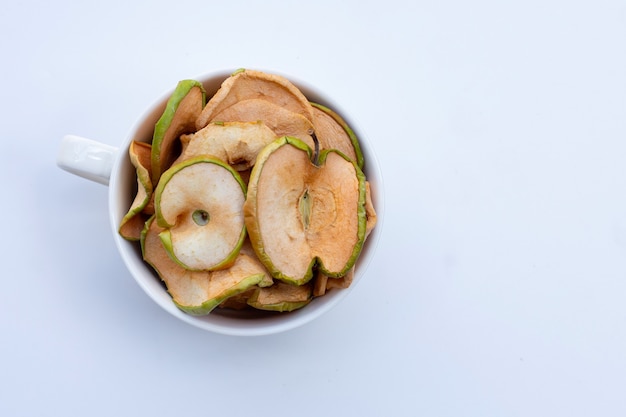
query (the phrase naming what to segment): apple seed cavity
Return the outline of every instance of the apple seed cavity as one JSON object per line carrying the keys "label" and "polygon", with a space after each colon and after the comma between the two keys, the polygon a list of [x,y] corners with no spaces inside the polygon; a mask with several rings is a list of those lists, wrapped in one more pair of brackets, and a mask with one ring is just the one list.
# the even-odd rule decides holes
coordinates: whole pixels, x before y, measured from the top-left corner
{"label": "apple seed cavity", "polygon": [[192,217],[193,221],[199,226],[204,226],[208,224],[210,217],[208,212],[204,210],[200,209],[193,211]]}

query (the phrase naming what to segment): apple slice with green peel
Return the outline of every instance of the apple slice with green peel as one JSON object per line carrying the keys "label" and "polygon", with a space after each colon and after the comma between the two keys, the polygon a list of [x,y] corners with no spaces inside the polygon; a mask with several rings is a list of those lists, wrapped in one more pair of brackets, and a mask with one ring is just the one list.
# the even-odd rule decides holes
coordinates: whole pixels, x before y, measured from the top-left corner
{"label": "apple slice with green peel", "polygon": [[182,80],[177,85],[166,105],[164,112],[156,124],[153,134],[151,160],[153,185],[156,186],[161,175],[172,163],[176,158],[175,146],[181,134],[195,132],[195,121],[203,109],[206,99],[206,93],[201,83],[195,80]]}
{"label": "apple slice with green peel", "polygon": [[253,287],[254,288],[249,289],[244,292],[235,295],[228,298],[218,305],[219,309],[242,310],[251,309],[251,307],[248,303],[248,299],[253,295],[257,288]]}
{"label": "apple slice with green peel", "polygon": [[295,138],[282,137],[267,146],[259,153],[248,184],[248,194],[244,207],[245,221],[251,242],[259,258],[263,262],[274,278],[298,285],[308,282],[312,278],[314,267],[331,277],[342,277],[352,268],[361,251],[365,239],[366,225],[365,197],[366,192],[365,177],[354,161],[334,149],[322,151],[317,158],[307,145]]}
{"label": "apple slice with green peel", "polygon": [[367,220],[366,225],[366,239],[377,224],[377,217],[375,209],[373,203],[371,193],[371,189],[369,181],[366,181],[366,193],[365,208]]}
{"label": "apple slice with green peel", "polygon": [[317,139],[319,140],[321,149],[337,149],[356,162],[359,168],[363,169],[364,160],[357,137],[345,120],[334,111],[327,107],[317,103],[311,103],[314,117],[313,122]]}
{"label": "apple slice with green peel", "polygon": [[243,212],[243,206],[246,196],[246,186],[237,172],[222,160],[208,156],[198,156],[173,165],[163,174],[155,191],[155,211],[158,225],[165,229],[160,235],[166,250],[175,261],[185,268],[192,270],[211,270],[224,269],[233,263],[243,244],[246,234]]}
{"label": "apple slice with green peel", "polygon": [[212,117],[211,122],[249,122],[262,121],[274,132],[277,137],[290,136],[298,138],[304,141],[309,147],[314,147],[314,142],[312,136],[314,129],[313,123],[304,116],[264,99],[245,99],[234,104]]}
{"label": "apple slice with green peel", "polygon": [[353,281],[355,272],[355,268],[354,267],[349,270],[347,274],[339,278],[335,278],[329,277],[327,281],[326,289],[327,291],[334,288],[344,289],[349,287]]}
{"label": "apple slice with green peel", "polygon": [[129,210],[120,223],[119,232],[121,236],[128,240],[136,241],[140,239],[141,232],[147,217],[144,213],[150,202],[153,191],[150,169],[151,165],[150,161],[151,149],[150,144],[134,141],[129,145],[129,155],[131,163],[136,168],[137,186],[137,192]]}
{"label": "apple slice with green peel", "polygon": [[257,270],[263,272],[264,277],[261,281],[256,284],[259,287],[268,287],[274,285],[274,281],[272,278],[270,273],[260,261],[257,256],[251,244],[250,240],[246,238],[241,248],[238,256],[244,256],[248,259],[250,263],[255,263]]}
{"label": "apple slice with green peel", "polygon": [[262,122],[258,122],[239,122],[209,123],[206,127],[195,133],[181,136],[181,141],[183,145],[183,151],[177,161],[181,161],[201,155],[212,155],[226,162],[238,171],[243,171],[252,167],[260,150],[278,137]]}
{"label": "apple slice with green peel", "polygon": [[206,105],[196,122],[196,130],[199,130],[208,124],[215,116],[225,109],[243,100],[261,98],[293,112],[302,115],[312,122],[313,121],[311,106],[306,98],[296,86],[284,77],[274,74],[270,74],[260,71],[241,69],[236,71],[222,83],[219,89]]}
{"label": "apple slice with green peel", "polygon": [[152,266],[166,286],[175,304],[182,310],[189,314],[196,315],[205,315],[229,298],[245,292],[270,279],[268,273],[260,262],[254,257],[242,252],[238,255],[230,268],[223,270],[210,272],[206,271],[191,271],[182,267],[168,256],[159,236],[163,230],[151,216],[143,230],[141,240],[141,247],[144,260]]}
{"label": "apple slice with green peel", "polygon": [[262,310],[282,312],[290,312],[305,306],[312,300],[312,288],[310,284],[298,285],[294,285],[281,282],[275,282],[271,287],[259,288],[253,291],[251,296],[247,299],[247,304],[257,309]]}

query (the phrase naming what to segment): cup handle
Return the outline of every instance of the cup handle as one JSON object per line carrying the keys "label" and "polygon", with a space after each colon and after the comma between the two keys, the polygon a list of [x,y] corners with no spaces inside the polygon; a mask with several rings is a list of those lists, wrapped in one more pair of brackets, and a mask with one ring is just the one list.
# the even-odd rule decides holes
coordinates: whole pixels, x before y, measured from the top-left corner
{"label": "cup handle", "polygon": [[98,183],[108,186],[114,162],[118,152],[118,148],[89,139],[83,137],[72,135],[65,135],[62,140],[57,158],[57,165],[63,170]]}

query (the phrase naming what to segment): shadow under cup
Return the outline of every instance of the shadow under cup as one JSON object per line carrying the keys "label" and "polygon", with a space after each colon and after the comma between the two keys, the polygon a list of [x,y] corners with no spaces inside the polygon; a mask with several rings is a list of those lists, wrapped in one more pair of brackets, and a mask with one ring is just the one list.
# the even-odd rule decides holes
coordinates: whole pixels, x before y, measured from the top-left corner
{"label": "shadow under cup", "polygon": [[[119,235],[118,230],[121,220],[128,210],[135,196],[137,184],[136,179],[136,171],[127,155],[131,141],[151,142],[154,126],[163,113],[171,92],[166,95],[149,109],[135,125],[120,150],[112,170],[109,185],[109,203],[110,219],[116,244],[125,264],[141,288],[159,305],[168,312],[183,321],[200,328],[222,334],[246,336],[271,334],[293,329],[311,321],[329,310],[344,298],[363,276],[367,266],[372,258],[382,230],[383,212],[383,182],[379,164],[370,145],[356,123],[338,106],[311,87],[290,77],[285,77],[296,85],[309,100],[331,108],[347,122],[357,136],[364,159],[364,172],[371,185],[371,197],[377,213],[377,224],[366,241],[356,265],[354,279],[350,287],[346,289],[334,289],[313,300],[304,308],[286,313],[266,312],[253,309],[240,311],[216,308],[207,316],[193,316],[185,313],[176,307],[162,282],[152,267],[143,261],[139,243],[128,241]],[[233,72],[221,72],[198,78],[203,84],[206,91],[207,101],[218,90],[222,83]]]}

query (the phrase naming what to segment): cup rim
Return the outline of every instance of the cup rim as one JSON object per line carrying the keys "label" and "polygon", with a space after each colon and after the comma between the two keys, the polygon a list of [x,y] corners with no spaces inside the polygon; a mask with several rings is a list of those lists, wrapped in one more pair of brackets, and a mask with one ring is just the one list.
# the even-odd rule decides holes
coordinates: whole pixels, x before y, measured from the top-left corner
{"label": "cup rim", "polygon": [[[131,175],[132,181],[124,178],[134,171],[127,157],[129,144],[134,140],[150,140],[153,126],[162,113],[173,89],[168,90],[152,103],[134,123],[120,148],[112,169],[109,187],[109,219],[118,251],[125,265],[136,282],[149,297],[167,312],[180,320],[198,328],[220,334],[236,336],[260,336],[280,333],[299,327],[312,321],[329,311],[342,301],[362,279],[374,255],[382,233],[384,217],[384,187],[381,166],[371,143],[355,119],[328,95],[295,77],[271,70],[259,70],[283,76],[299,88],[308,99],[330,107],[348,123],[357,136],[364,156],[366,177],[372,184],[372,195],[377,215],[377,223],[367,239],[357,261],[354,280],[348,288],[331,291],[322,297],[313,300],[304,308],[287,313],[265,313],[255,312],[254,318],[247,314],[216,309],[206,316],[192,316],[182,311],[173,303],[169,294],[155,272],[142,258],[137,243],[128,241],[120,236],[118,230],[121,219],[128,209],[132,195],[131,189],[136,183],[135,177]],[[224,80],[233,73],[235,69],[208,72],[194,78],[203,84],[207,93],[207,100],[211,97]]]}

